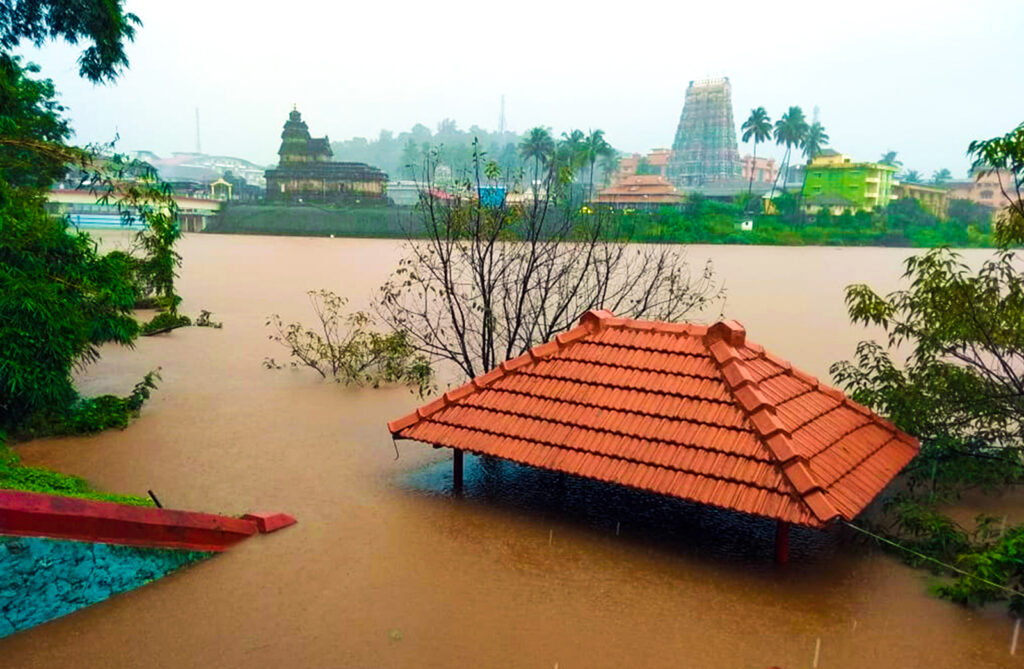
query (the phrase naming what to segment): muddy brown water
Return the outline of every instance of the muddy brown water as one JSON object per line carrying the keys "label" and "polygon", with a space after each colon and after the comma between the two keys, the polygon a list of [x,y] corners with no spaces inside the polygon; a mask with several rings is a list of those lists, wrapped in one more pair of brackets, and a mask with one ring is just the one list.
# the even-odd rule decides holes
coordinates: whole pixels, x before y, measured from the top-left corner
{"label": "muddy brown water", "polygon": [[[256,509],[288,511],[300,520],[297,526],[245,542],[231,551],[134,592],[0,641],[0,667],[530,667],[567,669],[601,667],[810,667],[820,638],[819,667],[1024,667],[1024,647],[1012,658],[1007,650],[1013,623],[999,608],[970,611],[928,596],[929,578],[887,555],[840,539],[837,533],[797,532],[792,563],[785,571],[772,566],[770,528],[758,521],[494,462],[469,461],[466,497],[449,496],[449,453],[407,441],[394,448],[384,423],[416,406],[417,398],[404,389],[350,389],[323,382],[312,371],[267,371],[259,364],[268,355],[283,357],[263,326],[267,314],[309,319],[304,291],[325,286],[347,296],[359,308],[401,254],[398,242],[376,240],[190,235],[183,240],[182,292],[188,312],[211,309],[223,330],[192,328],[140,341],[135,351],[110,348],[80,381],[85,393],[124,392],[148,370],[162,367],[161,387],[132,427],[89,438],[43,440],[18,447],[24,461],[83,475],[100,488],[143,495],[152,488],[167,506],[235,513]],[[905,249],[691,247],[694,264],[710,256],[730,292],[725,314],[744,323],[751,338],[823,378],[831,362],[850,355],[864,332],[848,325],[842,302],[842,286],[864,280],[884,291],[895,287]],[[118,232],[105,235],[109,244],[124,240]]]}

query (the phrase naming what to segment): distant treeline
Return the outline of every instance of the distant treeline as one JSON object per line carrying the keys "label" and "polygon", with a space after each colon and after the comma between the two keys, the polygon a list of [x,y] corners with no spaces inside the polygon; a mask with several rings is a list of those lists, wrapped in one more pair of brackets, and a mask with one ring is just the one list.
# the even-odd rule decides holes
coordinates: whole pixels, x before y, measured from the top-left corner
{"label": "distant treeline", "polygon": [[409,179],[418,178],[426,152],[435,147],[440,147],[442,163],[451,168],[453,174],[458,175],[469,169],[471,164],[473,139],[478,138],[489,159],[497,161],[504,172],[510,173],[521,164],[517,147],[521,138],[517,133],[507,131],[503,133],[486,130],[474,125],[468,131],[457,128],[456,122],[446,118],[438,124],[436,132],[421,124],[416,124],[409,132],[401,132],[396,136],[392,131],[382,130],[376,139],[357,138],[331,143],[335,161],[363,162],[385,170],[391,179]]}

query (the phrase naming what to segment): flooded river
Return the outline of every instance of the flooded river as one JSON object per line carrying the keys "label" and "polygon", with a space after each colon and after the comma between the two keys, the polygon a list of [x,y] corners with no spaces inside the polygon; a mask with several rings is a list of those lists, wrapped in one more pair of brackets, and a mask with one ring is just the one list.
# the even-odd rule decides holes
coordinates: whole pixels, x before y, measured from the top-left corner
{"label": "flooded river", "polygon": [[[232,513],[277,509],[297,516],[299,525],[261,538],[139,590],[0,641],[0,667],[291,668],[481,667],[594,668],[603,667],[810,668],[820,639],[820,668],[1024,667],[1024,656],[1007,654],[1012,623],[1001,610],[971,611],[931,597],[928,577],[875,550],[852,545],[831,533],[795,533],[792,564],[782,571],[771,565],[771,539],[763,523],[572,480],[563,486],[541,472],[469,461],[466,498],[454,500],[447,492],[449,452],[406,441],[393,446],[384,423],[414,408],[418,399],[404,389],[350,389],[323,382],[312,371],[266,371],[260,361],[286,352],[267,339],[266,316],[309,320],[305,290],[329,287],[361,308],[401,254],[397,241],[195,235],[184,238],[181,288],[187,313],[211,310],[224,329],[191,328],[140,340],[135,351],[105,348],[103,360],[80,381],[85,393],[126,392],[148,369],[163,368],[160,388],[132,427],[88,438],[44,440],[18,447],[25,461],[83,475],[102,489],[143,495],[152,488],[167,506]],[[864,332],[847,324],[842,298],[844,285],[865,280],[880,290],[894,289],[906,249],[692,247],[688,251],[695,266],[710,256],[729,291],[725,314],[744,323],[750,338],[823,378],[831,361],[850,356]]]}

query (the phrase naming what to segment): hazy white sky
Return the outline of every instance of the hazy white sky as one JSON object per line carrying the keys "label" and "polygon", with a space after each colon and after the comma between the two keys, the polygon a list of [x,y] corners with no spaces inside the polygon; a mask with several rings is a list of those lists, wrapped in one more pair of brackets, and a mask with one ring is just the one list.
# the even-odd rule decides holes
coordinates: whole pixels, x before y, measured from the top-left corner
{"label": "hazy white sky", "polygon": [[399,133],[420,121],[433,129],[441,118],[451,117],[462,127],[497,128],[501,94],[506,96],[507,126],[518,131],[543,124],[556,130],[603,128],[614,147],[631,152],[671,145],[689,80],[710,76],[730,76],[737,127],[754,106],[765,106],[773,120],[790,105],[801,105],[809,117],[815,104],[834,148],[861,160],[874,160],[887,149],[897,150],[906,167],[926,172],[947,166],[960,178],[969,164],[963,153],[971,140],[1004,133],[1024,120],[1024,91],[1020,71],[1020,37],[1024,32],[1024,0],[945,0],[718,2],[467,2],[450,0],[363,2],[127,1],[144,24],[128,48],[131,66],[114,85],[94,86],[77,77],[77,48],[59,43],[21,51],[55,81],[81,142],[108,141],[119,132],[122,150],[148,149],[162,155],[195,149],[194,108],[200,108],[203,152],[242,157],[260,163],[275,163],[281,125],[295,102],[315,135],[375,137],[383,127]]}

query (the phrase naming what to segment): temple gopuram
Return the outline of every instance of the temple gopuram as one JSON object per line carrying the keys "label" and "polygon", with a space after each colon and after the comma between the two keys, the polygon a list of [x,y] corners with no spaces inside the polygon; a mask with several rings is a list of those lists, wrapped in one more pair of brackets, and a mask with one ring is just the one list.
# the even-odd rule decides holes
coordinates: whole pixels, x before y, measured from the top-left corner
{"label": "temple gopuram", "polygon": [[279,151],[279,166],[266,171],[267,190],[266,195],[267,200],[281,202],[301,202],[310,201],[334,203],[345,203],[363,200],[384,201],[387,181],[387,175],[380,170],[364,163],[331,161],[332,155],[328,137],[316,138],[311,137],[306,124],[297,110],[293,109],[281,135],[282,141]]}

